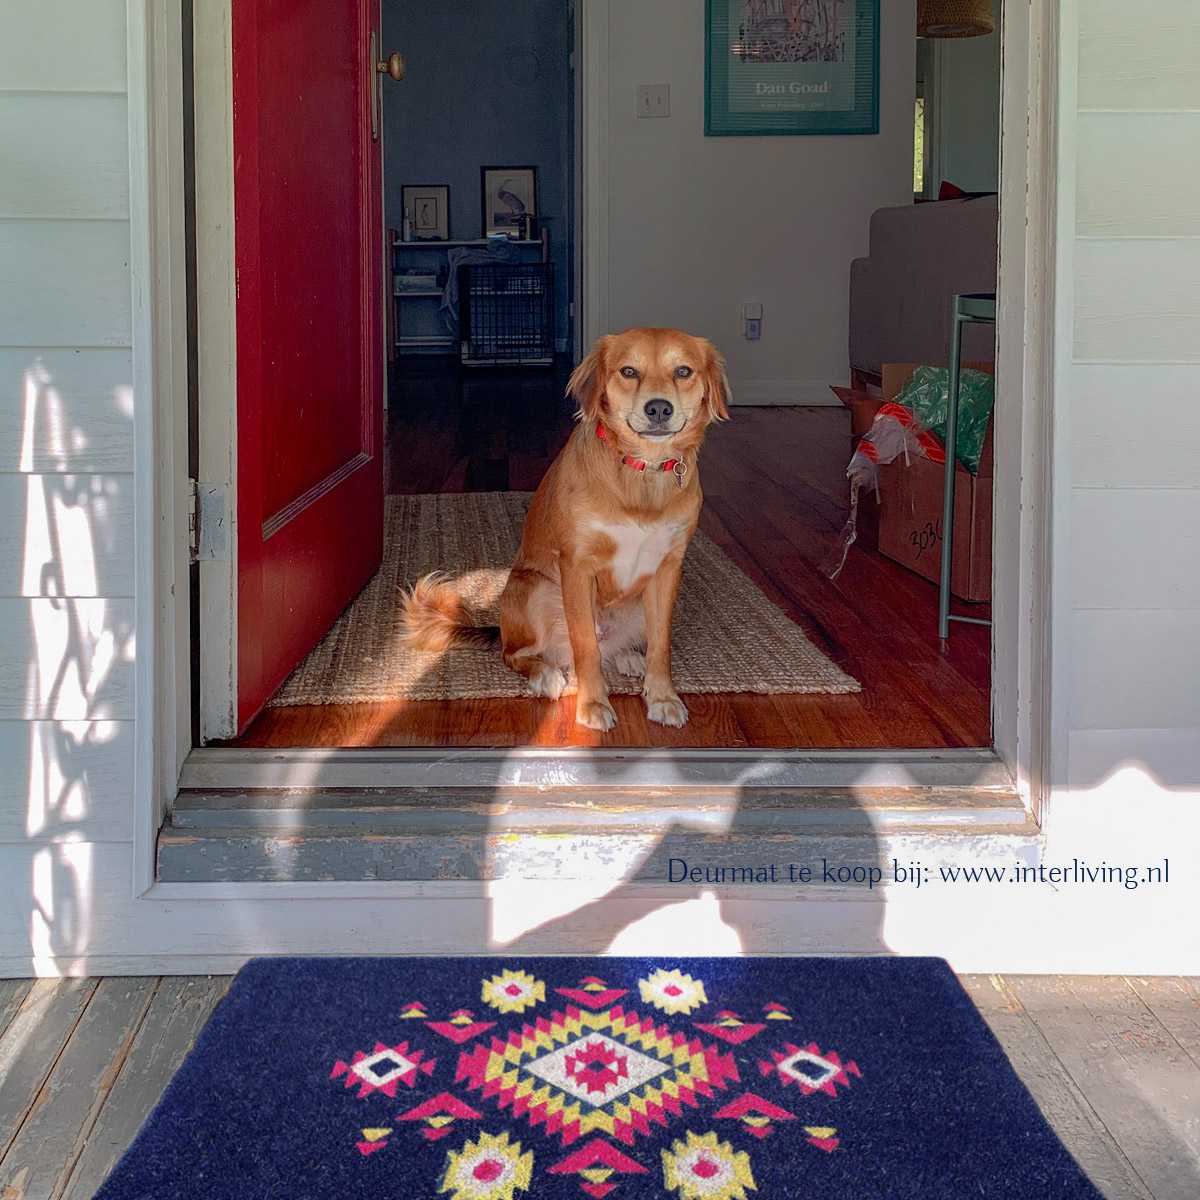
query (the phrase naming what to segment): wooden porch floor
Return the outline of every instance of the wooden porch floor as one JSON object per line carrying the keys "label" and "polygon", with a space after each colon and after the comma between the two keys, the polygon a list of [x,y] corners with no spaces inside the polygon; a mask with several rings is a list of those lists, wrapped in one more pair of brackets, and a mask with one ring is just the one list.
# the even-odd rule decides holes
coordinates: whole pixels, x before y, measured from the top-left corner
{"label": "wooden porch floor", "polygon": [[[1179,978],[967,976],[962,981],[1055,1130],[1108,1200],[1194,1200],[1200,1193],[1200,980]],[[5,1200],[88,1200],[130,1142],[231,981],[226,977],[154,977],[0,982],[0,1196]]]}

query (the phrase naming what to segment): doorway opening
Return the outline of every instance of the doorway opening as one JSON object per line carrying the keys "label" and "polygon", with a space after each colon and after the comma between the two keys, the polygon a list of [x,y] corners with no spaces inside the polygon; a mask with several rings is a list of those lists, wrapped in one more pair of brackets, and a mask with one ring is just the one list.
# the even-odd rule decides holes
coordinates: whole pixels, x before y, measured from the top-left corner
{"label": "doorway opening", "polygon": [[[575,426],[565,378],[593,333],[634,324],[677,325],[713,339],[731,362],[733,420],[714,430],[704,452],[702,536],[745,582],[746,593],[779,614],[856,687],[821,690],[710,690],[687,695],[690,722],[680,730],[652,724],[635,692],[613,696],[619,725],[604,735],[574,724],[572,699],[436,693],[438,665],[421,670],[421,685],[396,695],[394,664],[366,663],[391,643],[399,578],[371,576],[383,597],[345,609],[231,743],[241,747],[550,747],[882,750],[990,747],[992,638],[985,626],[957,625],[948,641],[937,639],[937,589],[929,565],[939,537],[929,471],[918,486],[902,461],[880,478],[879,502],[864,494],[856,542],[836,580],[825,569],[847,517],[847,464],[882,400],[895,400],[916,366],[946,367],[951,296],[996,290],[1000,61],[980,67],[1000,35],[932,46],[884,18],[880,134],[863,138],[704,138],[703,45],[692,32],[670,62],[625,53],[633,37],[669,40],[674,19],[644,21],[641,5],[618,5],[609,20],[600,118],[573,70],[585,33],[566,0],[534,0],[481,29],[485,5],[429,15],[400,0],[383,0],[379,56],[401,45],[409,61],[406,80],[381,82],[386,423],[378,451],[385,495],[382,554],[448,523],[461,533],[463,514],[483,543],[514,511],[502,497],[532,493]],[[990,616],[990,476],[977,469],[969,483],[976,541],[958,546],[974,572],[954,602],[959,615]],[[493,268],[524,302],[514,324],[474,342],[472,291],[494,298]],[[576,177],[590,160],[604,162],[602,252],[581,236],[583,205],[597,204],[595,176],[577,188]],[[671,75],[665,118],[640,111],[655,69]],[[605,273],[605,304],[580,311],[587,271]],[[994,358],[991,335],[976,331],[963,358],[982,368]],[[928,525],[930,542],[908,557],[895,540]],[[956,125],[969,86],[976,116]],[[364,640],[350,635],[355,624],[378,631]]]}

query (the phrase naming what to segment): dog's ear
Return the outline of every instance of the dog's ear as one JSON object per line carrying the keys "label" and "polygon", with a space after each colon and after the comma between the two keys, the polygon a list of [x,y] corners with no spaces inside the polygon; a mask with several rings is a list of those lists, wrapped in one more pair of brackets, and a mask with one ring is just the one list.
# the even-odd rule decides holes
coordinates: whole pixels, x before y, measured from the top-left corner
{"label": "dog's ear", "polygon": [[704,400],[710,420],[715,421],[728,420],[730,416],[729,407],[731,393],[727,375],[725,358],[712,343],[705,341]]}
{"label": "dog's ear", "polygon": [[606,336],[599,339],[590,352],[574,370],[567,384],[567,393],[578,405],[577,418],[594,420],[599,418],[608,377],[607,350],[610,339]]}

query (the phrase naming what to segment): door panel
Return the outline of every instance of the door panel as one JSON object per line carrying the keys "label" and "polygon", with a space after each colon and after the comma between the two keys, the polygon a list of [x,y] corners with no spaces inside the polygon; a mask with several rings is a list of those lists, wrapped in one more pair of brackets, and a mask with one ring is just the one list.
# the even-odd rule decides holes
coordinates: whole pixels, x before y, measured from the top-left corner
{"label": "door panel", "polygon": [[238,728],[243,729],[301,658],[313,647],[381,563],[383,525],[382,254],[380,151],[372,130],[372,94],[377,77],[369,50],[378,27],[378,0],[233,0],[233,113],[237,288]]}

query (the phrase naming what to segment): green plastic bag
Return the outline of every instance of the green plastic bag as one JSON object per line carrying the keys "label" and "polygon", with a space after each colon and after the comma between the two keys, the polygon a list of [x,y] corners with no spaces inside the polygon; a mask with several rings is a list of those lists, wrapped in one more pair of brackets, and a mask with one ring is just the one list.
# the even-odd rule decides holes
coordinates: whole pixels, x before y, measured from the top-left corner
{"label": "green plastic bag", "polygon": [[[982,450],[994,404],[994,377],[984,372],[964,368],[961,372],[956,441],[956,459],[970,474],[977,474]],[[913,412],[921,428],[930,430],[945,443],[949,387],[949,369],[921,365],[916,370],[895,401]]]}

